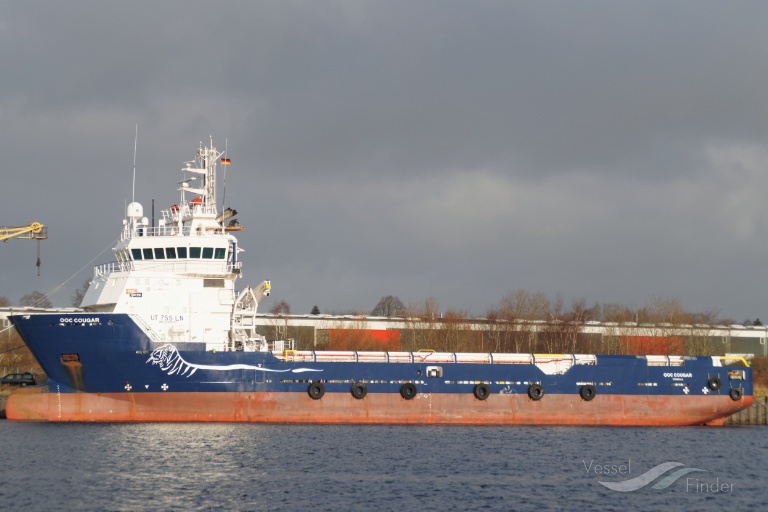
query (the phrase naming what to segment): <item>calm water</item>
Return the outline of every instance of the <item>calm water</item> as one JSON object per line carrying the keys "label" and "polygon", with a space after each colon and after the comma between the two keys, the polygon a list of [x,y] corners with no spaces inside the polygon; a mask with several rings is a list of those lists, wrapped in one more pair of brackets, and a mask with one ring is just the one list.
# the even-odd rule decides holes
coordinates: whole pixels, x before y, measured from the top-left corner
{"label": "calm water", "polygon": [[[0,468],[0,508],[30,510],[366,510],[634,510],[761,510],[768,499],[768,427],[684,428],[548,428],[341,426],[278,426],[203,424],[30,424],[1,421],[2,461]],[[690,473],[662,491],[647,486],[625,494],[605,488],[598,481],[618,482],[636,477],[667,461],[706,471]],[[703,492],[703,483],[725,486],[729,492]],[[627,465],[628,474],[598,474],[597,465],[611,472]]]}

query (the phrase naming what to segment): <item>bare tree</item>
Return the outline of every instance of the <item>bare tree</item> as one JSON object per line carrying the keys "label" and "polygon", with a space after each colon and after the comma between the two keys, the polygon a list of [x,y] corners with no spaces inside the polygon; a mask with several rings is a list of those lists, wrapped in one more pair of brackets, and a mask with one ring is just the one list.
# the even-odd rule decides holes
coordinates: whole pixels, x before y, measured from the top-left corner
{"label": "bare tree", "polygon": [[543,292],[530,292],[521,288],[505,295],[501,300],[498,309],[500,317],[512,323],[508,338],[511,338],[513,352],[534,352],[538,342],[538,325],[547,320],[550,315],[550,301]]}
{"label": "bare tree", "polygon": [[88,277],[81,285],[81,286],[77,288],[71,298],[72,300],[72,306],[77,308],[81,306],[84,297],[90,285],[91,280]]}
{"label": "bare tree", "polygon": [[718,319],[720,316],[720,309],[712,309],[697,313],[688,313],[688,318],[686,323],[692,324],[694,325],[698,324],[705,325],[714,325],[718,323]]}
{"label": "bare tree", "polygon": [[546,320],[550,310],[550,304],[548,299],[543,292],[531,292],[522,289],[518,289],[505,295],[501,300],[499,310],[502,316],[509,320]]}
{"label": "bare tree", "polygon": [[680,298],[662,295],[653,295],[649,301],[648,307],[649,313],[646,321],[657,324],[661,323],[680,324],[687,314],[679,299]]}
{"label": "bare tree", "polygon": [[715,331],[704,324],[689,324],[685,326],[678,327],[679,335],[683,340],[682,355],[716,355],[722,352],[722,337],[716,336]]}
{"label": "bare tree", "polygon": [[291,310],[290,305],[284,300],[282,300],[277,303],[270,309],[270,313],[275,314],[282,314],[286,315],[290,314]]}
{"label": "bare tree", "polygon": [[30,307],[51,308],[52,304],[48,298],[42,293],[38,291],[33,291],[21,297],[19,301],[19,305],[23,307]]}
{"label": "bare tree", "polygon": [[474,345],[473,333],[469,328],[468,311],[452,310],[448,309],[439,321],[439,340],[435,349],[442,351],[456,352],[475,351]]}
{"label": "bare tree", "polygon": [[380,300],[371,312],[371,316],[392,317],[402,317],[405,312],[405,306],[399,298],[391,295],[384,296]]}
{"label": "bare tree", "polygon": [[509,324],[505,319],[501,318],[498,309],[491,309],[486,312],[486,318],[488,322],[485,335],[491,347],[490,352],[503,352],[508,351],[508,346],[511,346],[510,341],[510,333]]}
{"label": "bare tree", "polygon": [[405,335],[401,345],[405,350],[435,349],[438,345],[440,338],[438,331],[435,327],[436,320],[439,320],[439,305],[437,299],[430,297],[420,303],[410,304],[405,313]]}

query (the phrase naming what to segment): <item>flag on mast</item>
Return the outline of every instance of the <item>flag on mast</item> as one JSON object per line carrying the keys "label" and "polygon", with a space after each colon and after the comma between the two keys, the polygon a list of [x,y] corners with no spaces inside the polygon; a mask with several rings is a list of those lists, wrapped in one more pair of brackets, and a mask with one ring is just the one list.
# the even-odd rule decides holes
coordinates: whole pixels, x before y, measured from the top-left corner
{"label": "flag on mast", "polygon": [[221,161],[222,165],[229,165],[231,164],[231,160],[228,158],[221,158]]}

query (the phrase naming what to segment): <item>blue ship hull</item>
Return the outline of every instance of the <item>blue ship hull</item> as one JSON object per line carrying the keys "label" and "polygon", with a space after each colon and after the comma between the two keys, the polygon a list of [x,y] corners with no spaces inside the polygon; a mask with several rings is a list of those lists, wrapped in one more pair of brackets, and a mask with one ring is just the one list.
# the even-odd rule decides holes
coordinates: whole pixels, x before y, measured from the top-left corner
{"label": "blue ship hull", "polygon": [[[587,364],[569,364],[576,356],[532,356],[528,363],[499,363],[489,354],[487,362],[434,361],[430,353],[413,353],[406,362],[364,362],[367,353],[346,353],[347,360],[330,361],[329,353],[275,354],[269,352],[205,351],[193,343],[153,342],[128,314],[85,314],[13,316],[12,322],[49,377],[47,385],[13,393],[6,408],[9,419],[69,421],[244,421],[267,422],[490,424],[639,425],[687,425],[714,424],[752,403],[752,375],[749,366],[722,365],[714,357],[684,357],[679,365],[651,365],[645,356],[593,355]],[[539,362],[557,357],[568,363],[565,372],[547,372]]]}

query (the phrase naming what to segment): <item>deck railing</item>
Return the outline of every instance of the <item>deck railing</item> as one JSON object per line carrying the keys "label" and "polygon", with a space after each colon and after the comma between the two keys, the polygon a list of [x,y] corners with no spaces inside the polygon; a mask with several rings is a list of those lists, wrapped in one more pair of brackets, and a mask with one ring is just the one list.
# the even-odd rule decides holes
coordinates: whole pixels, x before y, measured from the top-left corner
{"label": "deck railing", "polygon": [[169,225],[153,227],[147,226],[138,228],[135,233],[130,227],[126,226],[121,233],[121,240],[129,240],[135,238],[157,237],[170,236],[208,236],[216,234],[226,234],[226,227],[217,227],[199,228],[193,229],[189,226],[183,226],[180,230],[177,224],[167,224]]}
{"label": "deck railing", "polygon": [[242,266],[242,262],[236,262],[234,263],[222,260],[207,260],[164,259],[166,260],[117,261],[101,264],[94,268],[94,276],[105,275],[117,272],[126,272],[136,270],[137,267],[145,270],[149,269],[166,271],[171,273],[180,274],[193,274],[214,275],[238,273]]}

